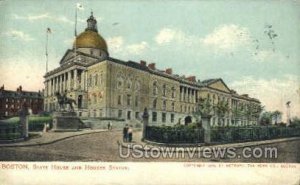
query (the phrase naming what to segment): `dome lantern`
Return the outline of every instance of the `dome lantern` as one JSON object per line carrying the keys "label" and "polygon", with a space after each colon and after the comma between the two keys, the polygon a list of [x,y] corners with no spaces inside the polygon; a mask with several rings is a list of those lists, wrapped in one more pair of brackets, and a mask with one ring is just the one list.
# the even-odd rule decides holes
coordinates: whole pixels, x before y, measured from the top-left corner
{"label": "dome lantern", "polygon": [[91,31],[98,32],[97,27],[97,22],[95,18],[93,16],[93,12],[91,12],[91,16],[87,19],[87,28],[85,29],[86,31],[90,30]]}

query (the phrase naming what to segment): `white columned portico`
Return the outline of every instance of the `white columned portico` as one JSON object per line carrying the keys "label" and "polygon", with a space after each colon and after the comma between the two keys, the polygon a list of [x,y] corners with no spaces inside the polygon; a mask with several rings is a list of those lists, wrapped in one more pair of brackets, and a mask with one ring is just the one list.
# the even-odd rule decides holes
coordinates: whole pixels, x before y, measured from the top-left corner
{"label": "white columned portico", "polygon": [[67,84],[68,88],[68,91],[71,91],[71,71],[66,72],[68,73],[68,80]]}

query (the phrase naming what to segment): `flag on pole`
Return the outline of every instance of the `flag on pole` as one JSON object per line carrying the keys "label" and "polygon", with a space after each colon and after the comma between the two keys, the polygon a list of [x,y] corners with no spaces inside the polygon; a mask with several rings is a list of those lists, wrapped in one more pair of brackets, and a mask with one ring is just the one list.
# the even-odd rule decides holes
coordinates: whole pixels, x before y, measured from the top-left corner
{"label": "flag on pole", "polygon": [[51,29],[48,27],[47,29],[47,33],[52,33]]}
{"label": "flag on pole", "polygon": [[80,10],[84,10],[83,6],[81,5],[83,4],[77,3],[77,9]]}

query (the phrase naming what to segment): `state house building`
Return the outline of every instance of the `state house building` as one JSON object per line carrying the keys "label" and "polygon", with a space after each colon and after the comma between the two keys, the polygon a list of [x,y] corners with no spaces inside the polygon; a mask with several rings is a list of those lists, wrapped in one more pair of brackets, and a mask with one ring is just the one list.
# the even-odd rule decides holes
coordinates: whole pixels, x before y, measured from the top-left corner
{"label": "state house building", "polygon": [[[197,102],[201,98],[209,98],[213,104],[223,101],[228,103],[230,110],[222,119],[224,120],[223,125],[238,125],[257,124],[258,116],[246,116],[234,114],[234,111],[240,107],[244,109],[251,107],[257,108],[261,105],[258,99],[251,98],[247,95],[239,95],[233,90],[229,89],[222,79],[218,78],[201,81],[196,80],[195,76],[186,77],[173,74],[172,69],[160,70],[156,68],[155,63],[124,61],[110,57],[107,45],[105,41],[98,32],[96,19],[91,15],[87,20],[87,27],[84,32],[78,35],[75,40],[72,49],[67,50],[59,63],[59,67],[45,74],[45,82],[44,107],[46,111],[54,111],[58,106],[54,92],[67,93],[67,96],[76,100],[77,104],[75,109],[78,116],[102,118],[100,120],[112,120],[130,123],[140,122],[144,108],[147,108],[149,112],[149,123],[155,125],[170,125],[180,123],[188,123],[192,121]],[[218,118],[215,114],[210,121],[213,126],[218,124]]]}

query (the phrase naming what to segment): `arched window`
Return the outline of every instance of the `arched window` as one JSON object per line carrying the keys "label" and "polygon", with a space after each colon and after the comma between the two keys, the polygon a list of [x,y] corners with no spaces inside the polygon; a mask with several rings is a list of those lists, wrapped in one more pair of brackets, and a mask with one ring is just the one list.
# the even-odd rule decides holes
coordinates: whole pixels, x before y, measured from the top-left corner
{"label": "arched window", "polygon": [[166,86],[164,83],[163,88],[163,93],[162,91],[164,97],[165,96],[166,96],[167,91]]}
{"label": "arched window", "polygon": [[122,95],[118,95],[118,97],[117,101],[118,105],[122,105]]}
{"label": "arched window", "polygon": [[153,95],[157,95],[158,93],[158,91],[157,82],[154,82],[153,85]]}
{"label": "arched window", "polygon": [[172,87],[172,98],[175,98],[175,87]]}
{"label": "arched window", "polygon": [[122,77],[118,77],[117,82],[117,88],[121,89],[123,86],[123,81]]}
{"label": "arched window", "polygon": [[89,75],[88,86],[90,86],[91,88],[92,84],[92,75]]}
{"label": "arched window", "polygon": [[138,91],[140,90],[140,83],[137,81],[135,84],[135,90]]}
{"label": "arched window", "polygon": [[95,86],[99,85],[98,84],[98,74],[96,74],[94,78],[95,78]]}
{"label": "arched window", "polygon": [[99,81],[99,85],[101,85],[103,81],[103,75],[104,74],[100,73]]}
{"label": "arched window", "polygon": [[156,97],[153,101],[153,109],[156,109],[157,105],[157,101]]}
{"label": "arched window", "polygon": [[163,110],[166,110],[167,103],[166,100],[163,100]]}
{"label": "arched window", "polygon": [[128,80],[126,86],[127,89],[131,89],[132,85],[132,81],[130,80]]}
{"label": "arched window", "polygon": [[175,110],[175,104],[176,103],[172,102],[171,106],[173,113]]}

